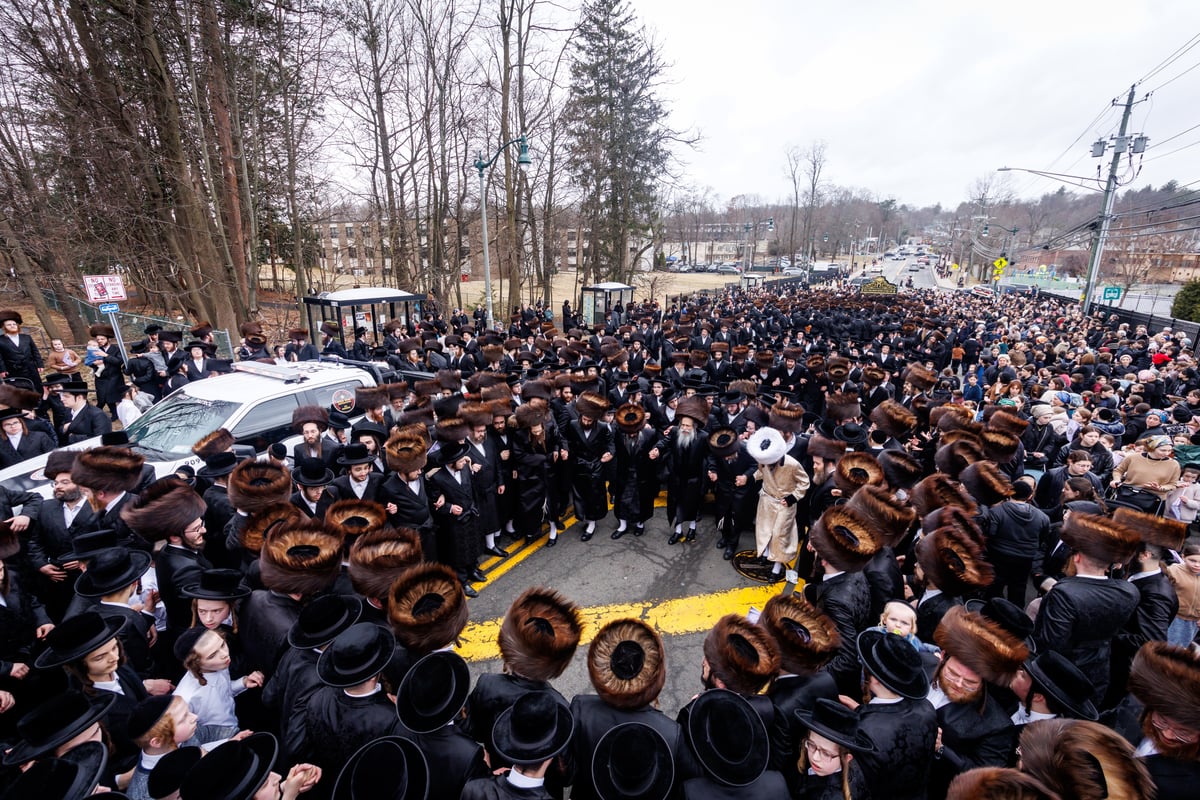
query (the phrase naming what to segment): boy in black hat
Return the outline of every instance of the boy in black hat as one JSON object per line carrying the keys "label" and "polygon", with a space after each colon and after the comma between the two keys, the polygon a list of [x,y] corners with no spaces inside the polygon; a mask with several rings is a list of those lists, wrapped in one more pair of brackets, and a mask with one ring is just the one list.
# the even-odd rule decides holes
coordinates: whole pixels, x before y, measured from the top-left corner
{"label": "boy in black hat", "polygon": [[323,459],[300,456],[292,473],[292,478],[298,489],[291,495],[290,502],[309,518],[323,519],[328,508],[338,500],[337,495],[330,488],[334,480],[333,471],[327,467]]}
{"label": "boy in black hat", "polygon": [[330,784],[355,752],[366,743],[388,733],[396,723],[395,709],[380,685],[380,675],[392,657],[396,644],[391,632],[371,623],[358,623],[339,634],[318,657],[317,674],[325,685],[314,693],[307,704],[304,716],[304,734],[296,752],[297,757],[307,758],[323,770],[326,784]]}
{"label": "boy in black hat", "polygon": [[59,429],[59,444],[64,445],[83,441],[112,430],[112,418],[101,409],[91,404],[88,399],[89,389],[85,381],[70,381],[63,383],[59,396],[70,417]]}
{"label": "boy in black hat", "polygon": [[443,560],[455,569],[468,597],[476,597],[476,592],[469,584],[473,581],[486,581],[486,576],[477,566],[482,550],[482,537],[476,526],[478,513],[475,504],[472,473],[470,469],[469,444],[444,442],[439,450],[432,454],[441,468],[426,474],[434,517],[438,531],[438,552]]}
{"label": "boy in black hat", "polygon": [[492,733],[495,747],[506,763],[511,763],[514,768],[505,775],[473,780],[464,785],[462,800],[498,800],[502,798],[519,798],[523,800],[549,800],[553,797],[544,787],[547,772],[554,758],[566,748],[572,735],[573,721],[570,711],[548,692],[535,690],[523,695],[497,717]]}
{"label": "boy in black hat", "polygon": [[76,594],[81,601],[76,607],[80,610],[93,610],[106,619],[123,620],[126,624],[119,635],[129,664],[143,678],[150,678],[154,670],[154,663],[150,649],[158,637],[153,617],[131,607],[129,602],[138,588],[142,576],[149,568],[151,559],[147,553],[116,547],[100,553],[88,563],[88,568],[76,583]]}

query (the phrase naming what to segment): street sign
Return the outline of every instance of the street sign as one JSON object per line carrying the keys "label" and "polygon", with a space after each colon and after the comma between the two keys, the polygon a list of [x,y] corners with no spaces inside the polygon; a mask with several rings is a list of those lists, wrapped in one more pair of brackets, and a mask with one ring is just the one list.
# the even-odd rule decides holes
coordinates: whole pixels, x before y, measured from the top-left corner
{"label": "street sign", "polygon": [[103,303],[99,305],[98,309],[101,313],[108,314],[114,314],[119,312],[119,305],[116,303]]}
{"label": "street sign", "polygon": [[88,300],[92,302],[104,302],[123,301],[128,299],[122,276],[118,275],[104,274],[106,275],[87,275],[83,276],[84,285]]}
{"label": "street sign", "polygon": [[1122,289],[1119,287],[1104,287],[1103,292],[1103,299],[1107,301],[1110,300],[1120,300]]}
{"label": "street sign", "polygon": [[1006,257],[1001,256],[994,261],[992,263],[996,270],[1002,270],[1008,266],[1009,262]]}

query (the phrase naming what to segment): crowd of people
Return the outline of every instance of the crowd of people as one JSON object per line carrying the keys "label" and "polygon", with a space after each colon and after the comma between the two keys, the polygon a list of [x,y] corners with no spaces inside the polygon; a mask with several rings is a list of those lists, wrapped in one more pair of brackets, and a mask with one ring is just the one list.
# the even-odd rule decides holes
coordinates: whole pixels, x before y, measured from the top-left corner
{"label": "crowd of people", "polygon": [[[367,356],[434,377],[359,389],[351,416],[334,408],[299,406],[292,420],[299,444],[243,460],[225,429],[204,436],[193,448],[205,466],[158,479],[121,431],[87,452],[64,450],[89,404],[87,386],[43,374],[36,387],[0,386],[4,432],[15,453],[43,424],[52,499],[2,486],[0,723],[9,796],[83,797],[99,784],[134,798],[554,798],[1003,798],[1189,798],[1200,775],[1200,484],[1200,376],[1186,336],[1082,315],[1078,307],[1049,297],[988,300],[920,291],[881,300],[847,291],[768,288],[617,307],[589,329],[567,306],[556,322],[545,307],[515,309],[503,334],[459,312],[355,334]],[[475,677],[454,649],[484,575],[480,564],[526,543],[610,538],[659,536],[659,547],[713,547],[745,573],[782,588],[758,614],[734,608],[705,635],[701,665],[676,665],[653,627],[631,618],[585,632],[578,606],[555,589],[534,586],[513,600],[497,637],[503,669]],[[253,322],[242,328],[241,358],[315,359],[307,331],[293,330],[279,352]],[[698,695],[678,710],[658,706],[668,669],[699,669]],[[589,691],[567,699],[553,687],[586,636]],[[792,569],[805,580],[794,594],[783,588]],[[134,346],[160,351],[167,331]],[[665,526],[655,502],[666,491]]]}

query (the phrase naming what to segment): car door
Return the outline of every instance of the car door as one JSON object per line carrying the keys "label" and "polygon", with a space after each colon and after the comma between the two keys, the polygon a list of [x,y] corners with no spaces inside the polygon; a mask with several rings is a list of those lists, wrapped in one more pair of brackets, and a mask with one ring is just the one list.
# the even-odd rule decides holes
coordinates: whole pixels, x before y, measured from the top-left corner
{"label": "car door", "polygon": [[232,432],[237,444],[253,446],[256,452],[261,454],[273,443],[284,439],[292,434],[292,419],[293,413],[300,403],[298,393],[292,393],[287,395],[263,400],[252,407],[246,413],[234,426]]}

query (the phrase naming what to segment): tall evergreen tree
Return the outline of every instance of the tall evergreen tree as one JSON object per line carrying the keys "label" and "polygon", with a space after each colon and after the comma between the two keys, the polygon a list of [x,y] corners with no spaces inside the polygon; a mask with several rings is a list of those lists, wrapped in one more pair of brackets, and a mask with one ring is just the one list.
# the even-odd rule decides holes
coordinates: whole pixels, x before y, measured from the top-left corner
{"label": "tall evergreen tree", "polygon": [[647,247],[657,205],[658,180],[667,169],[669,157],[667,143],[673,135],[665,124],[666,110],[656,91],[664,68],[656,48],[624,0],[590,0],[584,4],[572,54],[570,96],[566,117],[568,121],[567,166],[581,190],[581,221],[586,230],[588,253],[582,269],[593,279],[631,279],[637,256]]}

